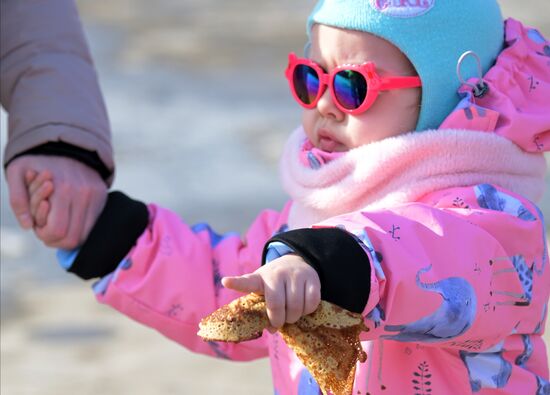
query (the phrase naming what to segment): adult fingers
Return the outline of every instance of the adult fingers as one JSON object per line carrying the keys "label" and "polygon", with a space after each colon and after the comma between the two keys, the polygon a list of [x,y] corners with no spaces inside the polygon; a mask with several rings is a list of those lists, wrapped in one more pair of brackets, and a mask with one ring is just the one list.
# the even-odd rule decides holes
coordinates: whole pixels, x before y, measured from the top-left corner
{"label": "adult fingers", "polygon": [[263,286],[263,282],[261,278],[258,274],[253,273],[240,276],[230,276],[222,278],[221,282],[224,287],[245,293],[255,292],[256,293],[263,294],[264,291]]}
{"label": "adult fingers", "polygon": [[10,205],[20,226],[24,229],[29,229],[33,227],[33,222],[29,208],[29,197],[25,181],[25,168],[13,162],[6,170],[6,180],[8,185]]}
{"label": "adult fingers", "polygon": [[36,214],[34,214],[35,223],[36,223],[35,227],[41,228],[45,226],[47,224],[47,220],[50,209],[50,205],[48,201],[44,200],[39,203],[39,204],[37,208]]}
{"label": "adult fingers", "polygon": [[51,210],[50,215],[51,220],[47,222],[46,226],[37,230],[35,229],[37,235],[48,247],[56,247],[57,244],[66,237],[69,227],[71,212],[71,205],[74,200],[70,200],[70,194],[63,187],[59,187],[56,185],[53,193],[50,199]]}
{"label": "adult fingers", "polygon": [[30,199],[30,210],[35,222],[35,226],[43,227],[45,223],[39,222],[37,219],[37,214],[39,207],[42,202],[46,201],[53,191],[53,183],[48,180],[43,183],[40,186],[35,192],[31,194]]}
{"label": "adult fingers", "polygon": [[90,198],[89,195],[84,195],[80,196],[75,196],[71,199],[69,216],[68,219],[67,231],[64,237],[50,244],[51,247],[68,250],[76,248],[84,241],[82,236],[85,218],[89,203]]}
{"label": "adult fingers", "polygon": [[81,163],[68,158],[44,158],[42,166],[48,168],[36,177],[51,177],[54,185],[54,191],[50,199],[50,211],[46,225],[37,232],[37,236],[47,245],[51,247],[70,249],[77,247],[87,238],[105,204],[107,196],[107,186],[94,170]]}
{"label": "adult fingers", "polygon": [[88,236],[95,224],[99,216],[103,210],[107,200],[107,194],[105,188],[104,194],[102,190],[100,193],[94,192],[93,191],[89,199],[89,203],[86,205],[86,209],[82,227],[81,232],[79,236],[79,244],[82,244],[86,240]]}

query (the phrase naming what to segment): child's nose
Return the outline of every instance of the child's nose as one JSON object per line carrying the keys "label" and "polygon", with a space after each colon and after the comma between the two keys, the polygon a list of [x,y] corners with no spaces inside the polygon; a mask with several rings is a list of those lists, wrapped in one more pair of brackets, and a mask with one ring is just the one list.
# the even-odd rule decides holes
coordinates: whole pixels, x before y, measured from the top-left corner
{"label": "child's nose", "polygon": [[341,121],[345,118],[345,113],[340,110],[336,105],[333,100],[329,89],[325,89],[317,104],[317,109],[320,114],[324,117],[333,119],[337,121]]}

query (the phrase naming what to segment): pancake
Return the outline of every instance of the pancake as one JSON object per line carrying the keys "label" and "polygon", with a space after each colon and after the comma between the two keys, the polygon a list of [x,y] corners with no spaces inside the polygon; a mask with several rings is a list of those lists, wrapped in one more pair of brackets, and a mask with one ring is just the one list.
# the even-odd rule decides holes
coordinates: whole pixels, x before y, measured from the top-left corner
{"label": "pancake", "polygon": [[264,297],[253,293],[252,293],[235,300],[228,304],[223,306],[208,316],[202,319],[199,325],[199,330],[198,335],[206,341],[238,342],[255,339],[261,336],[264,329],[269,326],[269,320],[267,315]]}
{"label": "pancake", "polygon": [[[319,385],[324,394],[330,392],[335,395],[352,395],[356,363],[366,361],[366,354],[362,349],[359,336],[362,331],[369,331],[364,324],[362,316],[325,301],[321,301],[316,311],[309,315],[301,317],[295,324],[286,324],[278,330],[286,343],[292,349]],[[215,311],[200,322],[198,335],[207,341],[239,342],[258,338],[269,325],[264,296],[252,293],[237,299]]]}

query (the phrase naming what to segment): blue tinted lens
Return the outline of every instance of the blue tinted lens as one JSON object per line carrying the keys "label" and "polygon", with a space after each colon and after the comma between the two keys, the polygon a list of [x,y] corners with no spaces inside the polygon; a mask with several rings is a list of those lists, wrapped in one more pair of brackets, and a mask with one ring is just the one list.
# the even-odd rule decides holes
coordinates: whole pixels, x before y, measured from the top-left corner
{"label": "blue tinted lens", "polygon": [[303,65],[299,65],[294,69],[293,78],[293,82],[295,91],[299,99],[305,104],[310,104],[314,101],[317,96],[319,89],[319,78],[317,73],[314,69],[309,66]]}
{"label": "blue tinted lens", "polygon": [[351,70],[344,70],[337,73],[334,78],[333,87],[336,98],[340,105],[347,109],[357,109],[365,100],[367,93],[367,84],[365,78],[358,72]]}

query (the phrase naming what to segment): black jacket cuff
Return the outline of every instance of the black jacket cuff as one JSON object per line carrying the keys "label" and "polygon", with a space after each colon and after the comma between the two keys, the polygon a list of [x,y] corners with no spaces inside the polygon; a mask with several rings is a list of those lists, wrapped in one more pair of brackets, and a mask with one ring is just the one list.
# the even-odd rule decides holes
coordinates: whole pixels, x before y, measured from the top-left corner
{"label": "black jacket cuff", "polygon": [[337,228],[314,228],[312,229],[299,229],[281,233],[271,238],[264,247],[262,262],[265,262],[265,257],[269,243],[279,241],[289,246],[310,265],[317,271],[321,284],[321,298],[353,312],[362,313],[367,303],[370,291],[370,284],[371,272],[369,258],[355,237],[344,230]]}
{"label": "black jacket cuff", "polygon": [[114,271],[121,261],[135,244],[138,238],[145,230],[149,221],[148,207],[143,203],[132,199],[120,192],[110,192],[105,207],[80,250],[74,262],[68,271],[84,279],[102,277]]}
{"label": "black jacket cuff", "polygon": [[53,142],[53,141],[32,148],[16,155],[5,164],[5,168],[15,159],[21,156],[28,155],[36,155],[59,156],[67,157],[78,161],[88,166],[96,171],[104,181],[111,177],[112,173],[103,162],[95,151],[91,151],[60,141]]}

